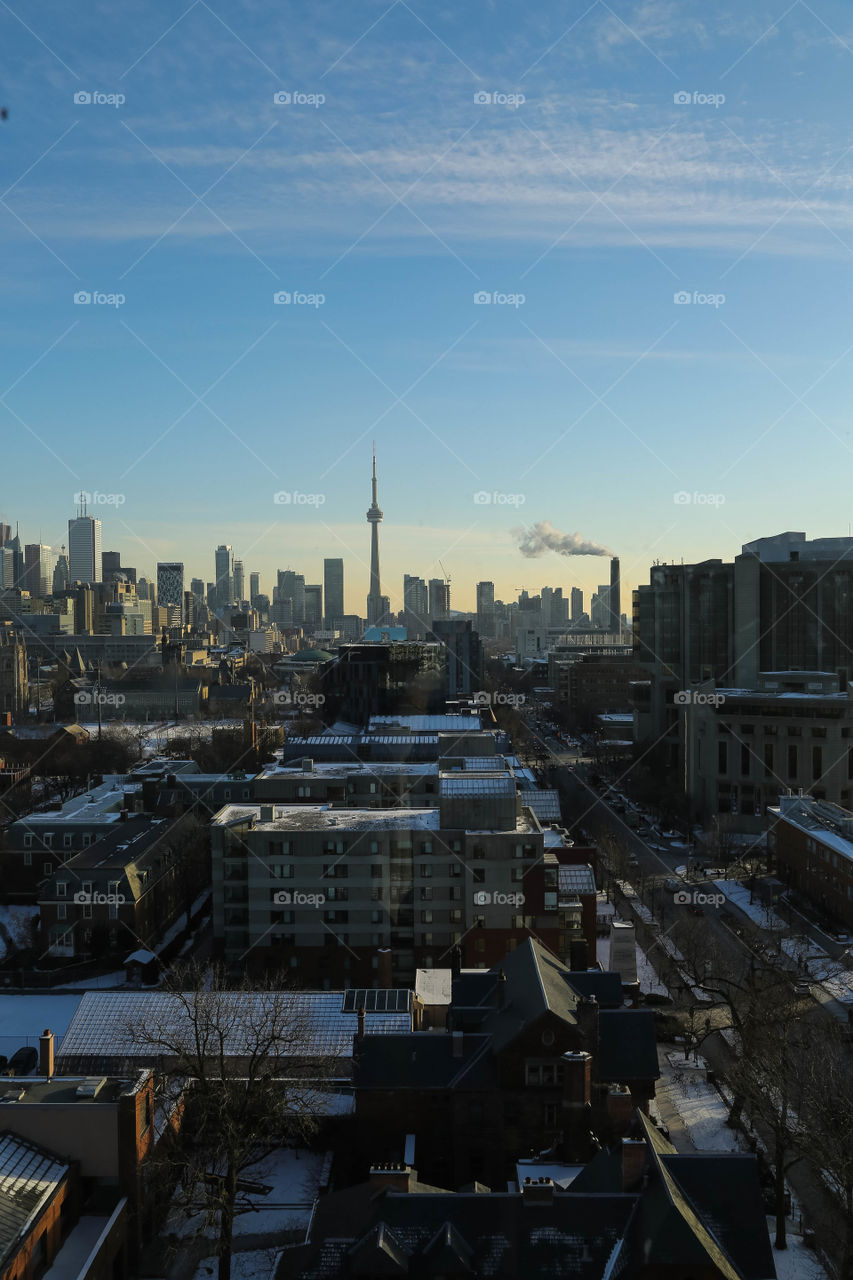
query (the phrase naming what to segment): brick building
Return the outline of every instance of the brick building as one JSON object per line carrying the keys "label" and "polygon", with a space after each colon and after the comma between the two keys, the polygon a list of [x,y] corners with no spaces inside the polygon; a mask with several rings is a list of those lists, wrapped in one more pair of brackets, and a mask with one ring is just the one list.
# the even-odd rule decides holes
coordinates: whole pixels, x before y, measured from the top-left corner
{"label": "brick building", "polygon": [[805,795],[780,796],[779,806],[768,810],[772,823],[768,836],[768,846],[776,866],[776,873],[794,895],[798,896],[830,926],[853,929],[853,811]]}

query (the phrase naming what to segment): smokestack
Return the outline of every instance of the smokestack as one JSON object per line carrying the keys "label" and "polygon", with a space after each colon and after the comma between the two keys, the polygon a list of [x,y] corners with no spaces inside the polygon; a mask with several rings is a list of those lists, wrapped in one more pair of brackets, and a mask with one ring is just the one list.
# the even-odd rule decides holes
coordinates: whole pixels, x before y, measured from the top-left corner
{"label": "smokestack", "polygon": [[359,1039],[363,1039],[365,1035],[366,1019],[366,1012],[364,1006],[362,1005],[358,1007],[357,1016],[357,1034]]}
{"label": "smokestack", "polygon": [[647,1159],[646,1145],[644,1141],[623,1138],[621,1146],[622,1150],[622,1173],[623,1191],[633,1191],[638,1189],[641,1185]]}
{"label": "smokestack", "polygon": [[451,953],[451,973],[453,978],[458,978],[461,973],[461,949],[458,944],[453,946]]}
{"label": "smokestack", "polygon": [[54,1035],[48,1028],[43,1033],[39,1038],[39,1074],[50,1079],[54,1073]]}
{"label": "smokestack", "polygon": [[621,637],[621,600],[620,577],[620,562],[618,557],[612,557],[611,561],[610,586],[609,600],[611,620],[610,630],[616,637]]}
{"label": "smokestack", "polygon": [[393,988],[392,952],[391,948],[379,948],[377,954],[378,958],[377,973],[377,977],[380,988],[389,989]]}

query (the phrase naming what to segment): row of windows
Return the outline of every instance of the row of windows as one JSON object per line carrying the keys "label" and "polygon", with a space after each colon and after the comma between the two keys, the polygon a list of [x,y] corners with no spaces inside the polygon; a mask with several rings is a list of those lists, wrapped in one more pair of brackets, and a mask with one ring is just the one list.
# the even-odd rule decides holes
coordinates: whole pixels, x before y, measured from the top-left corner
{"label": "row of windows", "polygon": [[[324,840],[323,845],[323,853],[343,854],[349,852],[376,854],[382,852],[379,841],[374,840],[366,842],[359,839],[355,841],[351,850],[347,849],[345,840]],[[272,840],[268,842],[267,857],[291,855],[295,853],[293,840]],[[539,856],[539,851],[534,844],[516,844],[513,848],[513,858],[518,859],[532,859]],[[448,842],[439,842],[438,847],[441,851],[448,849],[456,853],[462,853],[462,843],[459,839]],[[394,845],[389,845],[388,851],[392,856],[394,852],[412,852],[413,848],[411,842],[398,842]],[[420,855],[428,855],[435,852],[433,841],[422,841],[419,850]],[[472,849],[473,859],[485,859],[487,849],[482,845],[474,845]]]}
{"label": "row of windows", "polygon": [[[443,878],[459,879],[467,868],[461,863],[447,864],[444,875],[431,864],[421,864],[418,869],[419,879]],[[349,866],[345,863],[324,864],[319,878],[325,880],[340,880],[349,878]],[[297,863],[276,863],[269,866],[271,879],[290,880],[295,879]],[[386,879],[389,869],[381,864],[370,864],[370,875],[371,879]],[[510,867],[510,880],[514,883],[523,883],[526,873],[524,867]],[[469,871],[473,883],[485,883],[485,868],[474,868]],[[229,864],[225,868],[225,880],[236,878],[232,872],[242,870],[243,864]],[[362,868],[357,868],[353,878],[358,879]],[[302,867],[301,872],[304,877],[305,871]]]}

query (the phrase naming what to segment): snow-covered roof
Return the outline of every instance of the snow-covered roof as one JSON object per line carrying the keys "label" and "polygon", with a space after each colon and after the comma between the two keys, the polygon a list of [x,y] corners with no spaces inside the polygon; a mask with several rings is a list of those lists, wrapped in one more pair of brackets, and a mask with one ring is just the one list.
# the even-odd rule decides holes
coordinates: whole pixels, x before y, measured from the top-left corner
{"label": "snow-covered roof", "polygon": [[412,733],[464,732],[471,731],[477,732],[481,730],[481,722],[479,713],[462,713],[451,715],[376,715],[369,718],[369,730],[371,734],[377,729],[387,728],[396,724]]}
{"label": "snow-covered roof", "polygon": [[[149,1033],[163,1028],[171,1042],[192,1044],[192,1023],[183,1001],[192,1009],[196,997],[191,993],[181,997],[161,991],[121,992],[90,992],[83,996],[62,1041],[60,1057],[66,1069],[72,1069],[76,1058],[92,1065],[100,1059],[119,1059],[144,1064],[157,1058],[159,1052],[135,1029],[143,1027]],[[290,1018],[289,1031],[295,1042],[282,1049],[281,1057],[331,1055],[350,1058],[359,1014],[342,1012],[343,992],[207,992],[198,999],[201,1011],[210,1002],[209,1020],[228,1028],[225,1055],[238,1057],[248,1052],[254,1042],[252,1031],[283,1007],[287,1012],[287,1020],[278,1012],[274,1015],[284,1023]],[[365,1034],[401,1033],[411,1030],[411,1016],[405,1012],[365,1012]]]}
{"label": "snow-covered roof", "polygon": [[[438,829],[440,825],[440,814],[437,808],[374,809],[334,808],[326,805],[284,804],[263,805],[256,803],[224,806],[212,819],[212,824],[224,826],[252,819],[254,829],[274,831],[295,830],[318,830],[335,829],[341,832],[366,829],[383,830]],[[261,818],[261,807],[272,809],[273,815],[270,821]]]}
{"label": "snow-covered roof", "polygon": [[415,995],[428,1005],[449,1005],[451,1001],[452,971],[448,968],[416,969],[415,988]]}

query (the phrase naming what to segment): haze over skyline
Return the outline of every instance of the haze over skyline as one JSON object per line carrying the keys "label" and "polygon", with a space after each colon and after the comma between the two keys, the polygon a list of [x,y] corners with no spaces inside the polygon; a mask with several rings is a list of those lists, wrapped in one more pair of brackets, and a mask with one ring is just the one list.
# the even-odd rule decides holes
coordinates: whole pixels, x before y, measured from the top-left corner
{"label": "haze over skyline", "polygon": [[730,559],[747,540],[793,528],[817,537],[847,532],[851,337],[844,310],[851,260],[853,153],[844,127],[853,89],[851,17],[842,4],[706,8],[645,0],[616,10],[602,2],[541,6],[534,15],[495,2],[433,12],[403,1],[270,9],[257,1],[91,4],[78,13],[52,0],[36,0],[26,9],[4,6],[3,226],[8,245],[0,393],[7,483],[0,504],[28,541],[63,544],[79,490],[123,497],[101,507],[105,545],[150,577],[158,560],[183,559],[188,576],[213,577],[213,547],[225,541],[270,593],[276,568],[293,568],[321,582],[323,557],[344,556],[347,610],[363,613],[368,586],[370,449],[376,439],[382,524],[382,589],[399,602],[403,573],[452,577],[453,607],[473,610],[475,582],[491,578],[504,601],[545,584],[593,591],[609,574],[599,557],[522,554],[517,531],[545,523],[621,557],[624,611],[653,560]]}

